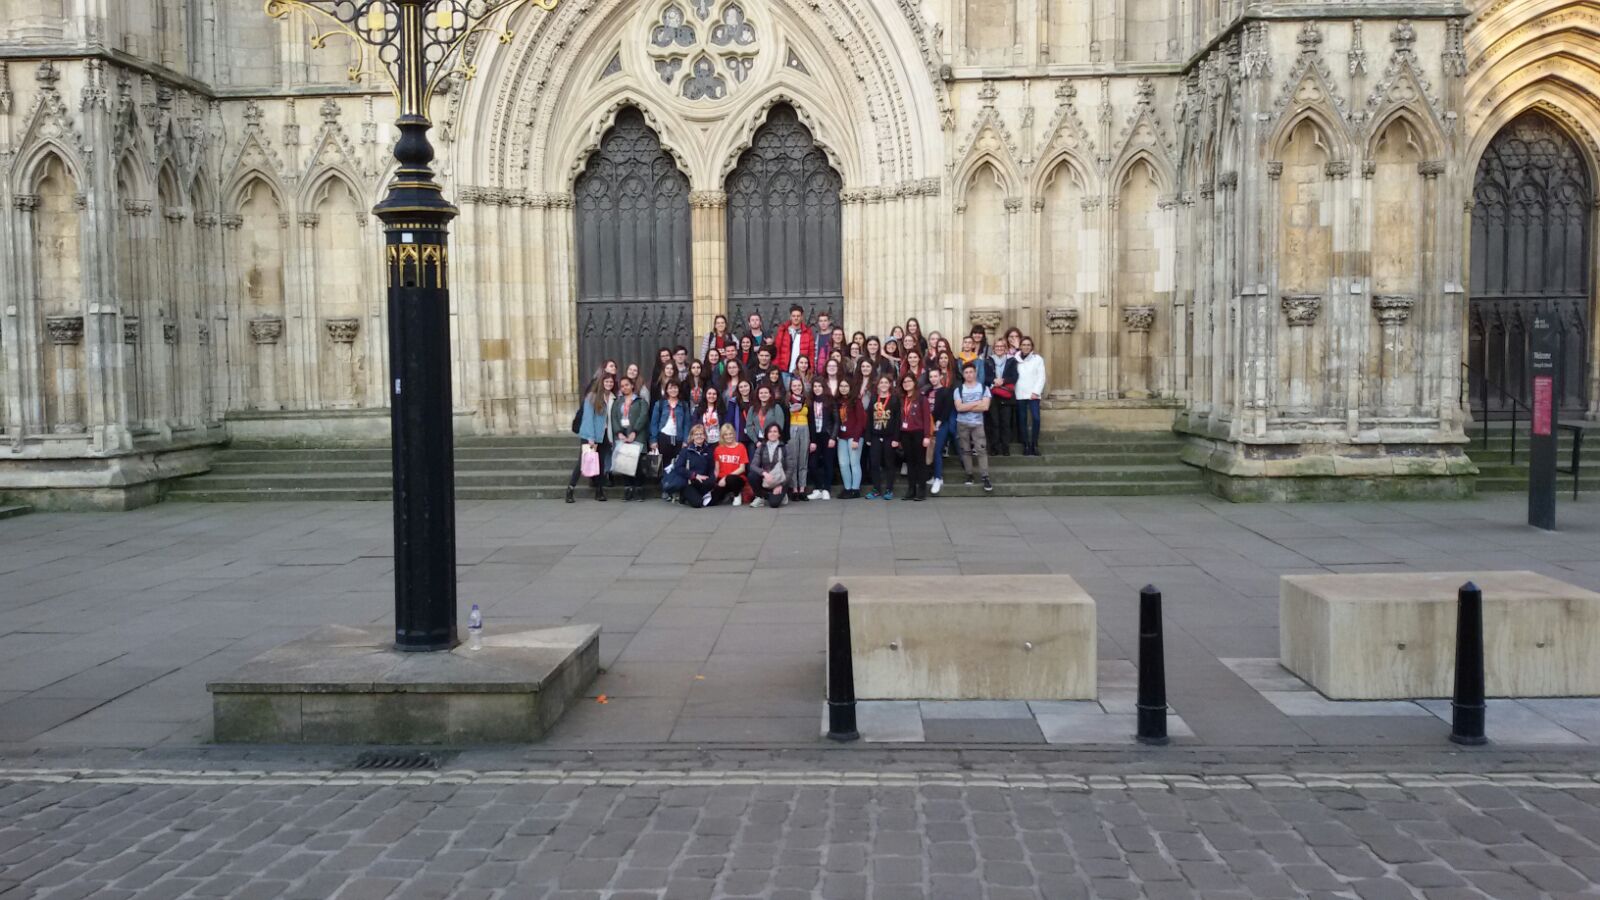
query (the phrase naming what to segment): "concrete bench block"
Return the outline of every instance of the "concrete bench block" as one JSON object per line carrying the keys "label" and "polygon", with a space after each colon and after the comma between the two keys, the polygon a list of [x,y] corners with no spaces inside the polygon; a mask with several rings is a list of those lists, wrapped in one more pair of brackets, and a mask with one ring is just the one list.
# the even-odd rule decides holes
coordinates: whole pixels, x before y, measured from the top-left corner
{"label": "concrete bench block", "polygon": [[977,700],[1093,700],[1096,696],[1097,625],[1094,600],[1072,578],[1063,575],[1031,576],[1003,577],[862,577],[842,579],[850,594],[853,661],[857,696],[862,699]]}
{"label": "concrete bench block", "polygon": [[1331,699],[1403,699],[1449,697],[1453,692],[1458,588],[1469,580],[1483,589],[1486,682],[1489,695],[1507,697],[1600,696],[1600,595],[1527,570],[1477,573],[1422,573],[1284,576],[1280,585],[1280,661]]}
{"label": "concrete bench block", "polygon": [[262,654],[226,678],[207,684],[213,698],[214,738],[221,743],[322,744],[483,744],[535,742],[543,737],[598,673],[598,626],[577,626],[499,631],[485,637],[483,650],[473,651],[464,646],[445,653],[403,653],[392,649],[393,630],[333,625]]}

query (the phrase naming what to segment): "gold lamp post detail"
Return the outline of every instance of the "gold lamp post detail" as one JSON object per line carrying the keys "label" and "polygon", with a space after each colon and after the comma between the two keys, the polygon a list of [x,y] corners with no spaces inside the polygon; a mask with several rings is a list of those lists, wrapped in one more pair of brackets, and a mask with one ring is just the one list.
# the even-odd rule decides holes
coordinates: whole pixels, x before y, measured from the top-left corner
{"label": "gold lamp post detail", "polygon": [[[475,74],[470,64],[454,68],[464,45],[475,34],[485,31],[498,12],[529,3],[549,12],[559,0],[266,0],[265,13],[279,19],[305,18],[313,24],[312,47],[323,47],[329,38],[343,33],[361,49],[360,62],[349,69],[352,81],[374,72],[388,80],[397,101],[399,138],[393,151],[399,166],[374,214],[384,223],[388,297],[391,422],[394,494],[396,649],[408,651],[443,651],[457,645],[454,490],[448,294],[448,227],[458,210],[445,199],[431,167],[435,152],[428,139],[430,102],[440,82],[456,72],[469,81]],[[500,40],[508,43],[512,33],[501,27]]]}

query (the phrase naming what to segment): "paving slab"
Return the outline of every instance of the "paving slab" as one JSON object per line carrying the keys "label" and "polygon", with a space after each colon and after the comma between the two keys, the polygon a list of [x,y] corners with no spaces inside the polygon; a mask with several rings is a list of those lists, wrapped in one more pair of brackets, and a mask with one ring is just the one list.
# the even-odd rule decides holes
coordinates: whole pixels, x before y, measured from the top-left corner
{"label": "paving slab", "polygon": [[[1169,701],[1198,746],[1350,745],[1359,734],[1389,746],[1443,746],[1448,728],[1437,715],[1373,713],[1329,704],[1271,660],[1279,576],[1380,566],[1390,570],[1527,569],[1600,591],[1600,502],[1563,503],[1561,530],[1552,534],[1526,528],[1523,498],[1498,496],[1460,503],[1230,504],[1207,498],[937,498],[926,504],[821,503],[789,511],[691,510],[660,505],[482,501],[458,504],[461,598],[485,604],[490,629],[599,623],[602,675],[549,738],[589,746],[659,742],[821,742],[818,728],[827,606],[816,585],[845,572],[893,574],[900,564],[972,575],[1044,571],[1070,575],[1095,597],[1099,613],[1098,724],[1077,723],[1071,734],[1124,737],[1113,717],[1134,715],[1137,588],[1154,579],[1165,595]],[[114,515],[35,513],[0,523],[0,747],[15,748],[190,746],[211,728],[205,684],[261,652],[330,624],[383,626],[392,614],[389,506],[380,503],[166,504]],[[1543,741],[1600,743],[1600,707],[1554,699],[1490,707],[1490,733],[1500,747]],[[934,717],[934,722],[1025,722],[1042,747],[1049,718],[1071,719],[1072,707],[1043,707],[1024,718]],[[925,716],[886,706],[873,712],[886,734],[913,740]],[[962,733],[993,739],[977,725],[921,731],[924,742]]]}

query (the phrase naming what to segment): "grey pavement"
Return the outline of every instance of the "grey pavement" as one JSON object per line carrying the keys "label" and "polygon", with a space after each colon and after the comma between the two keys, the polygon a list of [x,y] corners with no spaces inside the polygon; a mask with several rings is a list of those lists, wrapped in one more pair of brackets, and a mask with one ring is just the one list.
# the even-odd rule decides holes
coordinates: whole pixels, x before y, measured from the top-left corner
{"label": "grey pavement", "polygon": [[[459,506],[460,601],[485,608],[489,628],[575,622],[601,624],[603,676],[550,737],[556,746],[689,744],[818,745],[826,583],[833,574],[1071,573],[1099,602],[1101,670],[1128,673],[1136,642],[1137,588],[1153,582],[1166,592],[1168,690],[1178,743],[1202,747],[1446,747],[1438,705],[1396,709],[1335,705],[1275,672],[1278,576],[1307,572],[1529,569],[1600,590],[1600,502],[1562,503],[1560,532],[1548,535],[1525,526],[1523,498],[1506,496],[1455,503],[1235,505],[1204,497],[1101,499],[944,499],[922,504],[834,502],[773,509],[690,510],[655,503],[470,502]],[[36,514],[0,521],[0,747],[10,751],[88,747],[196,747],[209,740],[209,699],[203,686],[261,652],[327,623],[382,624],[391,617],[391,526],[386,503],[220,505],[171,503],[117,514]],[[879,720],[908,740],[954,743],[1115,743],[1127,740],[1127,685],[1108,684],[1098,711],[1057,705],[1030,719],[883,710]],[[1600,709],[1585,701],[1538,701],[1490,711],[1501,741],[1585,745],[1600,740]]]}
{"label": "grey pavement", "polygon": [[961,767],[930,757],[843,752],[821,765],[773,763],[759,771],[673,755],[609,761],[599,770],[575,762],[510,769],[500,760],[412,775],[310,770],[0,768],[0,900],[83,898],[551,898],[627,900],[731,897],[905,900],[912,898],[1478,898],[1595,897],[1600,879],[1600,780],[1578,772],[1471,774],[1069,775],[1061,767],[993,754]]}

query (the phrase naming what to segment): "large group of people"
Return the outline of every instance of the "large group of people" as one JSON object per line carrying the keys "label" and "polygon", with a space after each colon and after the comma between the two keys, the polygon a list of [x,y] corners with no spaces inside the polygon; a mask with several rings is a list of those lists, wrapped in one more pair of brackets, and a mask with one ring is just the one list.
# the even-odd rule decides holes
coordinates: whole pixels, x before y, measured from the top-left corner
{"label": "large group of people", "polygon": [[903,473],[902,500],[921,501],[943,489],[946,456],[959,458],[966,484],[993,491],[988,462],[990,455],[1039,455],[1040,401],[1045,392],[1046,368],[1030,337],[1013,327],[993,338],[978,324],[954,346],[936,331],[925,335],[914,317],[885,337],[850,334],[825,311],[812,323],[798,304],[774,330],[753,313],[743,334],[731,332],[726,316],[718,315],[694,357],[685,346],[659,348],[648,380],[638,361],[606,360],[589,380],[571,425],[582,446],[564,499],[572,504],[580,477],[588,477],[596,500],[605,501],[607,485],[624,485],[624,501],[641,501],[655,489],[662,500],[700,507],[724,504],[778,507],[790,502],[841,499],[893,500]]}

